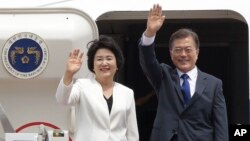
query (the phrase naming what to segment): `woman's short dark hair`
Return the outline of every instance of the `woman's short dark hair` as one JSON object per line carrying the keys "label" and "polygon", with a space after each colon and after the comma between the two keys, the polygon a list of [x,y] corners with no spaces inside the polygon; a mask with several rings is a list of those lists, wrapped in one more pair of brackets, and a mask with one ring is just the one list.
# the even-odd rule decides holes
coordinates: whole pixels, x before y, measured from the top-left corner
{"label": "woman's short dark hair", "polygon": [[108,36],[102,35],[100,35],[99,39],[96,39],[88,43],[88,47],[87,57],[88,57],[87,61],[88,69],[92,72],[94,73],[94,58],[97,51],[97,50],[102,49],[107,49],[111,51],[114,55],[115,56],[118,70],[120,70],[123,66],[124,62],[124,58],[120,47],[113,38]]}
{"label": "woman's short dark hair", "polygon": [[199,45],[200,45],[198,36],[195,32],[188,28],[182,28],[178,30],[171,35],[169,42],[169,47],[170,51],[172,48],[172,44],[176,39],[180,39],[184,38],[189,37],[189,36],[193,38],[196,44],[196,48],[199,49]]}

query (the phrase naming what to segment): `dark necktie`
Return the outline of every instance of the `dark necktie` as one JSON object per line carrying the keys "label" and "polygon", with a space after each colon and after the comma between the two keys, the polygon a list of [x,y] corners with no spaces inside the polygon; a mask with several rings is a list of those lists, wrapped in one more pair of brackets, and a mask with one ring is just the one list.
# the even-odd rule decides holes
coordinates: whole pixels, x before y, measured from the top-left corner
{"label": "dark necktie", "polygon": [[189,76],[187,74],[183,74],[181,77],[183,80],[182,87],[181,85],[181,90],[183,94],[184,102],[186,106],[189,101],[191,97],[190,92],[190,86],[188,80]]}

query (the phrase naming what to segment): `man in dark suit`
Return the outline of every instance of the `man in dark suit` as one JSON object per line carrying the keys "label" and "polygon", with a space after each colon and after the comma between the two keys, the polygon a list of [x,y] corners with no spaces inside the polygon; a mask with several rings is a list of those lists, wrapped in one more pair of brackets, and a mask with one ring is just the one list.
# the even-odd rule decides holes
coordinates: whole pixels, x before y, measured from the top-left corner
{"label": "man in dark suit", "polygon": [[190,29],[181,29],[172,34],[169,41],[169,48],[171,59],[176,68],[172,68],[168,65],[163,63],[160,64],[156,58],[154,48],[154,40],[157,32],[161,27],[166,17],[163,15],[161,6],[157,4],[150,9],[147,21],[147,27],[141,38],[139,45],[140,64],[144,72],[155,91],[158,97],[158,105],[157,114],[154,123],[151,136],[151,141],[228,141],[228,126],[226,105],[223,93],[221,80],[198,69],[196,62],[198,58],[199,50],[199,40],[197,34]]}

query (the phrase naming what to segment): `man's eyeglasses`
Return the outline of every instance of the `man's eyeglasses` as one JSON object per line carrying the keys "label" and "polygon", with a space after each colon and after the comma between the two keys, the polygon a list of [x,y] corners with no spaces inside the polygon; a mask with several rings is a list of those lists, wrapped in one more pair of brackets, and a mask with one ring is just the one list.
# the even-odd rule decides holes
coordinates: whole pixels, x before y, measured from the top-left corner
{"label": "man's eyeglasses", "polygon": [[173,53],[177,54],[181,54],[183,51],[188,54],[193,52],[195,49],[190,47],[184,48],[176,47],[172,49]]}

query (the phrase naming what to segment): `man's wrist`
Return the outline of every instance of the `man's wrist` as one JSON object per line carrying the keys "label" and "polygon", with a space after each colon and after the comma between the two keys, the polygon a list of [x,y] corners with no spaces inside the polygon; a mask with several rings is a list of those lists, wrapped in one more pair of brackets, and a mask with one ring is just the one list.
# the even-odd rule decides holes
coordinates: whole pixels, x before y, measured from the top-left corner
{"label": "man's wrist", "polygon": [[144,34],[145,36],[151,38],[149,37],[154,37],[156,34],[157,33],[149,29],[146,29],[144,32]]}
{"label": "man's wrist", "polygon": [[146,36],[145,33],[145,31],[142,36],[142,45],[146,45],[146,46],[150,45],[154,42],[155,36],[156,35],[154,35],[150,37]]}

